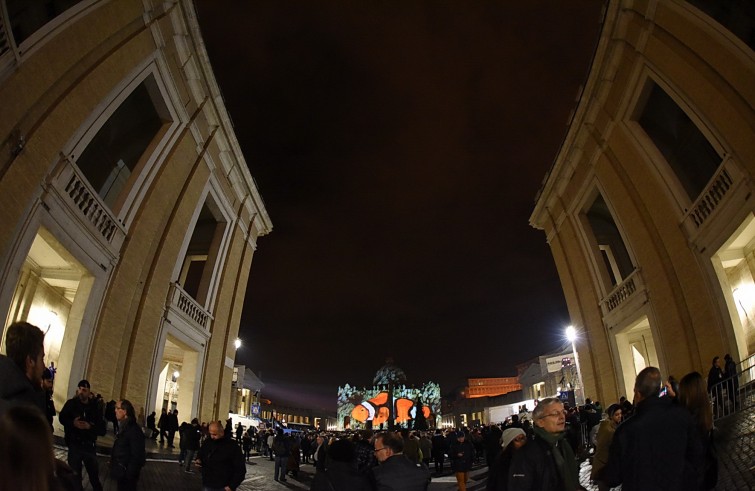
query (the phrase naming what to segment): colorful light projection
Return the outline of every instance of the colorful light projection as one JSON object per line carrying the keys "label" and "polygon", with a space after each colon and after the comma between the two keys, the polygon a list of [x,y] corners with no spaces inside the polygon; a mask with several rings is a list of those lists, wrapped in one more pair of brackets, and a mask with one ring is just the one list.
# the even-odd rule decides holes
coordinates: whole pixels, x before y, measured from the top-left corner
{"label": "colorful light projection", "polygon": [[[389,416],[389,389],[385,386],[377,386],[367,389],[359,389],[348,385],[338,388],[338,429],[365,429],[370,421],[373,428],[379,428],[381,424],[387,424]],[[398,385],[393,388],[393,396],[394,422],[397,427],[412,427],[420,409],[429,426],[436,427],[440,419],[440,388],[438,384],[430,382],[419,388]]]}

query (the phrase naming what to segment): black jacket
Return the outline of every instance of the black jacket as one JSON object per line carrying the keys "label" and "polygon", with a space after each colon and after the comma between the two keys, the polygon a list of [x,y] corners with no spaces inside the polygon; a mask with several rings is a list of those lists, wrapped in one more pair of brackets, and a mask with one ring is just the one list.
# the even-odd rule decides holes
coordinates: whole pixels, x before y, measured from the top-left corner
{"label": "black jacket", "polygon": [[234,490],[242,483],[246,473],[246,466],[243,455],[237,443],[229,438],[225,437],[217,440],[208,438],[199,450],[198,457],[201,463],[202,482],[204,486],[214,488],[222,488],[227,486]]}
{"label": "black jacket", "polygon": [[573,490],[563,490],[564,486],[553,456],[551,445],[536,435],[534,439],[530,440],[526,445],[515,452],[510,465],[508,475],[508,490],[513,491],[575,491]]}
{"label": "black jacket", "polygon": [[465,438],[464,442],[457,441],[451,444],[448,454],[451,461],[452,470],[456,472],[465,472],[471,470],[475,456],[475,449],[473,444]]}
{"label": "black jacket", "polygon": [[0,355],[0,386],[0,414],[12,406],[21,405],[25,405],[37,407],[41,411],[44,416],[47,412],[46,396],[44,391],[39,387],[35,387],[22,371],[11,359],[4,355]]}
{"label": "black jacket", "polygon": [[430,472],[424,465],[412,463],[407,457],[402,454],[390,456],[377,467],[373,468],[373,474],[377,491],[425,491],[429,485],[430,479]]}
{"label": "black jacket", "polygon": [[442,459],[448,448],[448,443],[445,436],[441,434],[437,434],[432,437],[433,456],[437,459]]}
{"label": "black jacket", "polygon": [[197,425],[191,425],[188,426],[183,434],[181,435],[182,439],[186,439],[186,449],[195,451],[199,450],[200,446],[201,436],[201,428]]}
{"label": "black jacket", "polygon": [[332,461],[326,471],[320,471],[316,472],[309,491],[372,491],[372,486],[365,474],[359,472],[356,466],[342,462]]}
{"label": "black jacket", "polygon": [[605,482],[613,487],[621,483],[623,491],[680,491],[697,489],[703,462],[703,448],[701,440],[692,418],[685,408],[666,397],[651,397],[640,402],[635,408],[635,414],[618,426],[610,447],[608,463],[600,476]]}
{"label": "black jacket", "polygon": [[[88,403],[82,403],[79,398],[76,396],[66,402],[59,414],[59,420],[65,429],[65,441],[68,446],[82,444],[92,447],[98,436],[104,435],[106,430],[104,415],[102,409],[94,399],[90,399]],[[91,429],[85,430],[76,428],[73,423],[77,417],[91,425]]]}
{"label": "black jacket", "polygon": [[135,422],[129,422],[125,427],[121,427],[113,444],[111,456],[111,474],[117,478],[124,477],[133,480],[138,479],[140,472],[146,461],[145,448],[145,438],[141,429]]}

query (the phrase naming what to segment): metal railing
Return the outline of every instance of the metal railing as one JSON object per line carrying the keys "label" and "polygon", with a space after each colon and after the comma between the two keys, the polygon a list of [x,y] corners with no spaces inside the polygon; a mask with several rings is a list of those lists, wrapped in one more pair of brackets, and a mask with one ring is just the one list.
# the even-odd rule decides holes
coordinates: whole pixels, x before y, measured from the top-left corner
{"label": "metal railing", "polygon": [[755,355],[752,355],[737,365],[737,371],[736,376],[726,379],[714,385],[711,389],[711,393],[714,421],[721,419],[751,407],[755,406]]}

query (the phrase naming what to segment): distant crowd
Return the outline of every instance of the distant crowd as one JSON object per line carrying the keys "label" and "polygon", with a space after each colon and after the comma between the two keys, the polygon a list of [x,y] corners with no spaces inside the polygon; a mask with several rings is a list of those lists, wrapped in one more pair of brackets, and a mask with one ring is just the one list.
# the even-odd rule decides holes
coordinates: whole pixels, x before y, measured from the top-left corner
{"label": "distant crowd", "polygon": [[[274,461],[272,480],[284,483],[290,478],[298,479],[302,465],[312,465],[314,472],[310,487],[311,491],[426,491],[433,476],[444,475],[448,464],[460,491],[466,491],[471,469],[488,466],[487,491],[563,491],[585,489],[579,480],[578,464],[588,459],[591,465],[589,487],[604,491],[621,485],[623,490],[711,490],[716,486],[718,465],[715,448],[712,407],[737,404],[736,364],[727,354],[723,368],[718,357],[714,358],[707,379],[693,371],[677,381],[674,377],[663,378],[656,367],[646,367],[636,377],[632,402],[624,397],[606,407],[589,399],[577,407],[554,397],[538,401],[532,413],[511,416],[505,423],[458,429],[400,429],[396,431],[300,432],[275,428],[261,429],[232,424],[232,420],[201,423],[196,419],[179,423],[178,410],[138,415],[132,402],[124,399],[107,402],[92,392],[88,379],[79,381],[76,393],[58,413],[51,399],[56,368],[44,364],[44,332],[29,323],[19,322],[7,327],[5,339],[6,354],[0,358],[0,491],[81,491],[83,467],[94,491],[102,491],[95,444],[112,422],[115,439],[109,461],[109,476],[121,491],[136,490],[146,461],[145,440],[152,440],[172,449],[178,432],[179,463],[185,473],[201,472],[203,491],[233,491],[240,486],[246,476],[246,465],[254,455]],[[55,416],[66,431],[67,462],[54,458],[52,428]]]}

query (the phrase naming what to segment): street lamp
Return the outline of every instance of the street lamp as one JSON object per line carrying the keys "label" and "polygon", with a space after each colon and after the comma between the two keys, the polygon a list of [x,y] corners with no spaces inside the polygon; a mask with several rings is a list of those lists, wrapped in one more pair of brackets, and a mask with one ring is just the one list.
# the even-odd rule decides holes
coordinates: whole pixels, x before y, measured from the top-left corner
{"label": "street lamp", "polygon": [[580,365],[578,355],[576,348],[575,343],[577,336],[576,329],[571,325],[566,328],[566,337],[571,343],[577,369],[578,382],[579,388],[579,398],[576,397],[576,388],[575,391],[575,402],[579,405],[584,405],[585,401],[584,396],[584,387],[582,379]]}
{"label": "street lamp", "polygon": [[241,347],[242,343],[241,339],[240,338],[236,338],[234,342],[235,349],[237,350]]}

